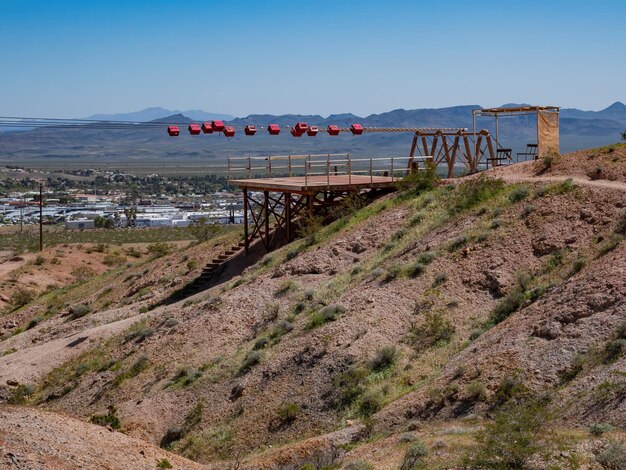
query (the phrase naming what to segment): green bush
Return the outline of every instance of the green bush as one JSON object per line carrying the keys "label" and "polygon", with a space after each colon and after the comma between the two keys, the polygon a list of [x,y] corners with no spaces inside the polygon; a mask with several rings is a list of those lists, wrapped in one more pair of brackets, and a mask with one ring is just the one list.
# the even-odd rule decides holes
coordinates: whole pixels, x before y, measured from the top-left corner
{"label": "green bush", "polygon": [[432,284],[432,287],[437,287],[443,284],[447,281],[448,277],[446,273],[442,272],[439,272],[435,277]]}
{"label": "green bush", "polygon": [[626,339],[619,338],[609,341],[606,345],[603,352],[602,362],[605,364],[610,364],[618,360],[623,354],[626,349]]}
{"label": "green bush", "polygon": [[480,468],[509,469],[519,469],[526,468],[532,457],[544,448],[549,437],[546,432],[550,417],[544,400],[531,399],[520,402],[509,402],[507,406],[495,412],[493,421],[487,424],[476,436],[478,447],[474,455],[467,459],[469,464]]}
{"label": "green bush", "polygon": [[362,395],[365,390],[364,383],[367,376],[367,371],[363,369],[355,367],[352,367],[342,373],[337,374],[332,378],[333,391],[334,395],[332,401],[334,407],[340,409],[348,407],[358,399]]}
{"label": "green bush", "polygon": [[126,258],[120,253],[117,251],[115,251],[104,256],[103,261],[104,264],[110,267],[117,266],[121,265],[126,262]]}
{"label": "green bush", "polygon": [[116,414],[116,409],[114,405],[109,405],[107,409],[108,410],[107,414],[93,415],[90,419],[91,423],[106,427],[109,427],[113,429],[120,429],[120,421]]}
{"label": "green bush", "polygon": [[383,277],[383,282],[388,283],[394,280],[399,276],[402,274],[402,267],[398,265],[391,265],[386,272],[384,279]]}
{"label": "green bush", "polygon": [[523,291],[519,288],[515,288],[506,296],[500,300],[490,314],[490,323],[495,325],[503,321],[523,305],[527,298]]}
{"label": "green bush", "polygon": [[599,247],[599,256],[603,256],[614,250],[619,244],[623,240],[623,236],[614,233],[609,236],[608,240]]}
{"label": "green bush", "polygon": [[490,200],[496,196],[504,189],[506,185],[503,180],[486,177],[485,175],[480,175],[479,177],[470,179],[457,186],[454,191],[450,193],[446,201],[448,211],[452,214],[457,214]]}
{"label": "green bush", "polygon": [[72,306],[69,311],[69,320],[73,320],[84,317],[92,311],[91,306],[86,304],[77,304],[79,305]]}
{"label": "green bush", "polygon": [[39,266],[44,264],[45,260],[45,258],[41,255],[37,255],[37,256],[33,262],[35,266],[36,265]]}
{"label": "green bush", "polygon": [[352,461],[347,463],[343,468],[345,470],[374,470],[375,468],[373,465],[368,462],[366,462],[362,460],[358,460],[356,461]]}
{"label": "green bush", "polygon": [[509,200],[514,203],[522,200],[526,198],[529,194],[529,190],[527,187],[523,186],[519,186],[512,191],[509,196]]}
{"label": "green bush", "polygon": [[186,264],[187,269],[188,271],[192,271],[196,269],[198,266],[198,262],[195,260],[188,260]]}
{"label": "green bush", "polygon": [[415,278],[423,274],[426,269],[426,265],[418,261],[408,267],[407,273],[410,277]]}
{"label": "green bush", "polygon": [[27,403],[29,398],[33,395],[36,390],[35,386],[28,384],[20,384],[14,389],[12,391],[8,401],[11,404],[19,405],[23,405]]}
{"label": "green bush", "polygon": [[307,329],[312,329],[320,326],[326,323],[336,320],[339,315],[345,312],[345,309],[339,305],[334,304],[322,308],[322,309],[312,314],[307,325]]}
{"label": "green bush", "polygon": [[379,394],[374,392],[366,392],[361,398],[359,402],[358,407],[359,414],[365,417],[369,417],[379,411],[382,407],[382,400]]}
{"label": "green bush", "polygon": [[611,432],[615,429],[614,428],[613,426],[607,423],[593,423],[589,428],[589,432],[594,436],[598,437],[604,434],[604,433]]}
{"label": "green bush", "polygon": [[467,401],[473,402],[484,401],[487,396],[485,385],[481,382],[477,380],[468,383],[465,389],[465,397]]}
{"label": "green bush", "polygon": [[420,441],[416,441],[406,450],[400,469],[401,470],[411,470],[415,469],[423,463],[423,459],[428,455],[428,450],[425,444]]}
{"label": "green bush", "polygon": [[380,348],[376,351],[375,355],[370,362],[370,367],[372,371],[377,372],[382,371],[391,367],[396,363],[399,354],[397,348],[392,345]]}
{"label": "green bush", "polygon": [[262,358],[262,353],[257,350],[252,350],[246,355],[242,364],[239,370],[240,373],[245,373],[252,369],[255,365],[259,364]]}
{"label": "green bush", "polygon": [[437,172],[437,165],[434,163],[426,162],[424,170],[412,171],[410,173],[397,183],[398,188],[410,194],[416,195],[422,192],[434,189],[436,187],[438,179]]}
{"label": "green bush", "polygon": [[417,256],[416,261],[421,264],[426,265],[430,264],[436,257],[436,253],[435,253],[431,251],[427,251],[421,253]]}
{"label": "green bush", "polygon": [[152,256],[156,257],[160,257],[171,253],[175,248],[175,246],[171,244],[163,242],[156,242],[158,243],[149,244],[147,247],[147,253]]}
{"label": "green bush", "polygon": [[28,289],[20,288],[16,289],[9,299],[9,303],[13,306],[17,308],[24,306],[33,301],[36,297],[34,292]]}
{"label": "green bush", "polygon": [[600,452],[596,457],[596,461],[605,469],[610,470],[623,470],[626,466],[626,447],[621,441],[611,441],[605,449]]}
{"label": "green bush", "polygon": [[286,296],[289,292],[297,290],[298,286],[294,281],[290,280],[287,280],[280,284],[280,285],[274,293],[274,297],[280,298]]}
{"label": "green bush", "polygon": [[285,402],[281,404],[277,410],[277,414],[280,419],[282,423],[289,423],[294,422],[300,412],[300,407],[298,404],[291,402]]}
{"label": "green bush", "polygon": [[199,379],[202,375],[202,371],[198,369],[191,367],[182,367],[177,370],[175,375],[170,380],[167,387],[174,386],[186,387],[194,382]]}
{"label": "green bush", "polygon": [[164,458],[159,460],[158,459],[156,466],[157,469],[169,469],[173,468],[172,464],[170,463],[168,459]]}
{"label": "green bush", "polygon": [[410,334],[410,340],[416,349],[421,350],[432,346],[445,344],[450,341],[454,334],[455,328],[451,322],[443,316],[442,312],[438,311],[429,311],[425,313],[424,325],[413,325]]}
{"label": "green bush", "polygon": [[263,337],[258,339],[257,339],[254,345],[253,346],[253,350],[259,350],[263,349],[268,346],[270,342],[268,338]]}

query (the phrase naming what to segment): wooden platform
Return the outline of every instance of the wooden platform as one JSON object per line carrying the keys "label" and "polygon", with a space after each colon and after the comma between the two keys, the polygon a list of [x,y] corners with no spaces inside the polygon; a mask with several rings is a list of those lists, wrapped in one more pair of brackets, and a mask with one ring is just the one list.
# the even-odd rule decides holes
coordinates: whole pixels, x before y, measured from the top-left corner
{"label": "wooden platform", "polygon": [[397,177],[393,178],[389,176],[349,175],[314,176],[308,176],[305,180],[305,176],[249,179],[234,179],[229,182],[243,189],[252,190],[286,192],[300,194],[311,194],[323,191],[346,191],[370,188],[387,188],[392,187],[400,179]]}

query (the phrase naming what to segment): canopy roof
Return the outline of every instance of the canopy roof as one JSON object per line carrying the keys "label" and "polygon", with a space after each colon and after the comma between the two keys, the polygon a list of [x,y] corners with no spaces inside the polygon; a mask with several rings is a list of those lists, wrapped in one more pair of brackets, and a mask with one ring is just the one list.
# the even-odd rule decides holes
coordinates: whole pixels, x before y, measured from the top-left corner
{"label": "canopy roof", "polygon": [[478,109],[471,111],[476,115],[480,115],[487,116],[522,114],[535,113],[541,111],[554,112],[558,112],[560,109],[560,107],[552,106],[521,106],[519,107],[503,107]]}

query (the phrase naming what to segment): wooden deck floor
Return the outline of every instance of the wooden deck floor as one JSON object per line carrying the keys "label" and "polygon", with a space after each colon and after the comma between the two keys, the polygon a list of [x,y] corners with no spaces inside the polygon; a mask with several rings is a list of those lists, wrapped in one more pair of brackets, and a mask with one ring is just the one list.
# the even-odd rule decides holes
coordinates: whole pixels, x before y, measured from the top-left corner
{"label": "wooden deck floor", "polygon": [[399,178],[393,178],[388,176],[340,175],[333,175],[329,176],[308,176],[305,181],[305,176],[249,179],[241,179],[231,180],[230,183],[238,186],[243,189],[277,191],[283,192],[304,193],[316,192],[328,190],[331,191],[341,191],[371,188],[387,188],[392,187]]}

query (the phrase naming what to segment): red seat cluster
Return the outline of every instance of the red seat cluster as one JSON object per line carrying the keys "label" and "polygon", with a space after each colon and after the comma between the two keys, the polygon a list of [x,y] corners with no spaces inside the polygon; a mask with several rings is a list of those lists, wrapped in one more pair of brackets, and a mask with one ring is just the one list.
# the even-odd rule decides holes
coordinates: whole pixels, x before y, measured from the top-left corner
{"label": "red seat cluster", "polygon": [[[204,122],[201,126],[196,123],[190,123],[188,127],[190,135],[198,135],[202,132],[206,134],[211,134],[215,132],[222,132],[227,137],[234,137],[236,131],[234,126],[226,126],[222,120],[214,120],[210,122]],[[316,136],[319,132],[318,126],[310,126],[305,122],[297,122],[291,129],[291,135],[295,137],[300,137],[306,133],[309,136]],[[365,130],[362,124],[355,123],[350,126],[350,132],[354,135],[362,135]],[[341,130],[339,126],[331,124],[327,126],[326,132],[331,136],[336,136],[340,134]],[[269,124],[267,128],[269,135],[279,135],[281,130],[280,125],[276,124]],[[252,136],[256,134],[258,129],[255,125],[246,125],[244,129],[245,135]],[[180,132],[179,126],[171,125],[167,129],[169,136],[178,136]]]}
{"label": "red seat cluster", "polygon": [[195,123],[191,123],[188,127],[188,130],[191,135],[199,135],[201,131],[201,129],[199,125]]}

